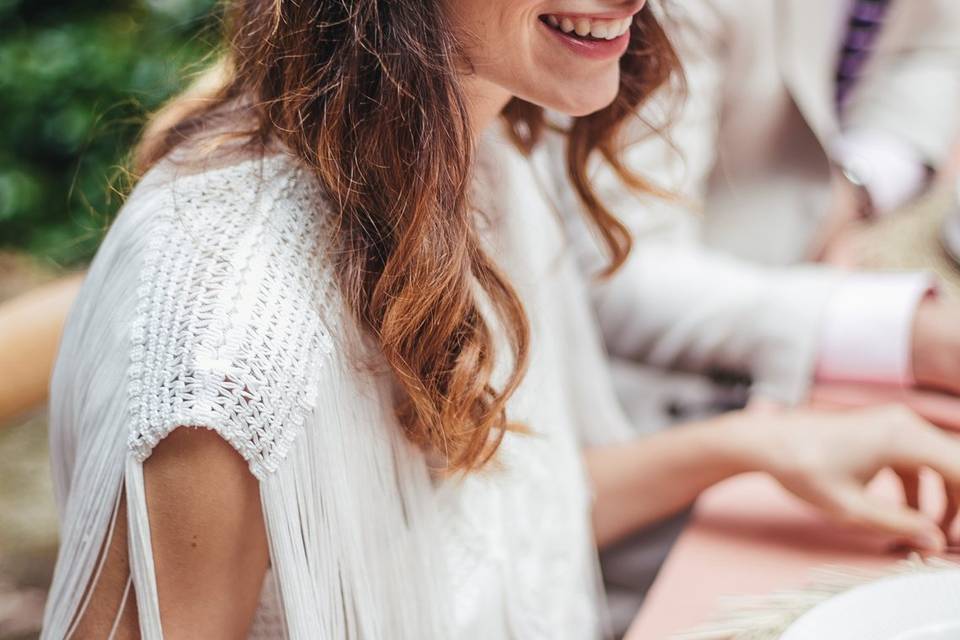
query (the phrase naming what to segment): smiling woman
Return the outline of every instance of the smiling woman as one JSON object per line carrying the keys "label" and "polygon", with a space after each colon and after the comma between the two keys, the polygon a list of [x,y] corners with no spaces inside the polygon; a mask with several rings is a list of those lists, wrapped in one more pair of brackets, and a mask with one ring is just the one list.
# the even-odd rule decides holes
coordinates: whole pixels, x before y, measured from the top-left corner
{"label": "smiling woman", "polygon": [[[960,508],[960,443],[901,407],[837,413],[755,407],[645,438],[633,438],[614,394],[582,274],[569,250],[570,236],[529,156],[547,134],[563,141],[569,180],[615,269],[631,248],[625,228],[601,203],[587,178],[587,166],[604,161],[631,187],[643,184],[622,169],[614,140],[623,121],[677,72],[677,61],[650,7],[626,0],[240,0],[228,4],[226,55],[200,83],[158,115],[136,152],[141,178],[97,255],[64,330],[51,388],[51,449],[63,540],[45,616],[45,638],[130,638],[569,639],[597,638],[605,628],[595,551],[688,506],[702,490],[739,472],[767,471],[795,494],[847,521],[872,526],[927,550],[940,550]],[[936,470],[946,483],[943,527],[912,508],[879,504],[864,487],[883,468],[897,469],[908,488],[921,467]],[[631,18],[629,33],[607,40],[590,35],[602,22]],[[544,119],[544,107],[568,114],[566,129]],[[619,43],[627,43],[623,55],[598,55]]]}
{"label": "smiling woman", "polygon": [[[654,16],[640,0],[251,1],[227,3],[227,56],[200,84],[160,114],[135,153],[142,176],[98,253],[64,333],[51,391],[51,444],[63,525],[61,550],[45,620],[45,637],[230,638],[240,636],[313,638],[588,638],[603,628],[582,441],[627,430],[615,402],[575,264],[565,251],[564,231],[542,196],[529,188],[537,180],[526,157],[544,129],[544,106],[575,116],[568,133],[570,176],[615,264],[625,259],[630,243],[625,229],[602,205],[585,178],[588,159],[599,153],[615,163],[613,141],[618,125],[676,70],[676,60]],[[610,41],[569,35],[550,27],[551,18],[592,24],[621,31]]]}

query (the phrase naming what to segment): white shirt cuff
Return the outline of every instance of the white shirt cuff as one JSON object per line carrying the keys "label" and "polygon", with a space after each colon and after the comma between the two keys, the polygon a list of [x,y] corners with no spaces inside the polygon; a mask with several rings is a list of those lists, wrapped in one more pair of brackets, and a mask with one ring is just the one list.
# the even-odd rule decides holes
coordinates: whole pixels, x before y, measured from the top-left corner
{"label": "white shirt cuff", "polygon": [[912,329],[916,310],[922,298],[936,289],[936,277],[926,273],[913,272],[909,273],[853,273],[837,287],[827,304],[823,321],[823,330],[819,345],[816,378],[822,381],[864,382],[908,386],[913,385],[912,364]]}
{"label": "white shirt cuff", "polygon": [[877,212],[882,215],[901,207],[921,192],[927,180],[927,171],[922,156],[908,144],[889,134],[876,130],[856,129],[844,133],[833,145],[832,153],[835,161],[853,172],[863,181]]}

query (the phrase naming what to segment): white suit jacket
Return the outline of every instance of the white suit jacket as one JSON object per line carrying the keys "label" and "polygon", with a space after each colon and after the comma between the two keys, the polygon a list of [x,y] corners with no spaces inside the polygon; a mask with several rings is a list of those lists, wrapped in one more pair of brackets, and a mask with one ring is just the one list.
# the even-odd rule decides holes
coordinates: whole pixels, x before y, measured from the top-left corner
{"label": "white suit jacket", "polygon": [[[682,147],[692,171],[704,171],[691,179],[705,182],[703,232],[705,243],[766,264],[788,264],[805,258],[818,223],[828,207],[830,173],[827,152],[843,131],[867,130],[890,135],[911,147],[925,163],[935,168],[944,162],[956,135],[960,113],[960,4],[954,0],[893,0],[878,38],[840,123],[836,110],[834,77],[849,1],[843,0],[696,0],[670,5],[677,10],[677,46],[688,65],[692,113],[682,115],[678,126],[695,128],[696,144]],[[637,170],[644,171],[649,165],[638,157]]]}

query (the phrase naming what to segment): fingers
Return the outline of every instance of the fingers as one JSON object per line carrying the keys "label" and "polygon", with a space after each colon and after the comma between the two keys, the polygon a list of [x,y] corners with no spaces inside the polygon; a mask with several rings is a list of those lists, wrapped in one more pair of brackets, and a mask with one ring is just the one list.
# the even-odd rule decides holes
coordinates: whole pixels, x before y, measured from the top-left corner
{"label": "fingers", "polygon": [[[933,552],[942,552],[960,511],[960,439],[945,433],[906,408],[896,405],[876,408],[855,418],[872,424],[872,430],[859,432],[861,440],[840,441],[840,446],[855,447],[859,441],[863,447],[827,460],[793,481],[778,476],[779,481],[805,499],[827,509],[843,521],[889,534],[917,548]],[[939,521],[920,512],[920,471],[927,466],[942,477],[946,490],[946,507]],[[866,493],[865,486],[877,471],[887,466],[896,471],[902,482],[906,504],[886,502]]]}
{"label": "fingers", "polygon": [[934,470],[942,479],[946,501],[940,524],[944,533],[949,537],[950,532],[960,510],[960,441],[955,437],[934,428],[934,432],[929,433],[927,438],[928,442],[923,444],[925,465]]}
{"label": "fingers", "polygon": [[920,506],[919,495],[920,482],[919,475],[915,470],[897,470],[896,472],[901,482],[908,507],[914,510],[919,510]]}
{"label": "fingers", "polygon": [[892,467],[903,471],[918,470],[925,466],[933,469],[951,483],[960,483],[960,438],[949,434],[928,422],[906,407],[894,407],[891,411],[900,425],[898,436],[892,444]]}
{"label": "fingers", "polygon": [[912,459],[912,469],[900,469],[896,471],[902,482],[908,505],[917,510],[919,503],[919,467],[928,466],[941,476],[944,488],[946,503],[940,522],[942,532],[949,541],[951,531],[960,510],[960,439],[931,425],[913,414],[920,428],[908,439],[902,450],[903,455]]}
{"label": "fingers", "polygon": [[862,486],[850,485],[836,489],[832,492],[840,517],[844,522],[889,534],[902,539],[912,546],[929,552],[942,552],[946,545],[945,536],[935,522],[916,510],[903,505],[887,502],[868,495]]}
{"label": "fingers", "polygon": [[[951,535],[952,530],[960,510],[960,484],[952,483],[941,477],[944,489],[945,505],[940,521],[940,527],[949,544],[954,541]],[[920,475],[914,471],[906,471],[898,470],[896,472],[902,484],[907,506],[914,511],[920,511]]]}
{"label": "fingers", "polygon": [[943,514],[941,519],[940,526],[949,544],[958,541],[951,536],[954,524],[957,520],[958,511],[960,511],[960,483],[952,483],[945,479],[943,479],[946,499],[946,503]]}

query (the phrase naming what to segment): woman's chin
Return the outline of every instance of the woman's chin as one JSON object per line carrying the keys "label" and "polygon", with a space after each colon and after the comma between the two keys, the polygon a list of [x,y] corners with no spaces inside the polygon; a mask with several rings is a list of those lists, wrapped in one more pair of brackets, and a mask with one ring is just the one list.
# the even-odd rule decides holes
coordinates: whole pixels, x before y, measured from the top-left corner
{"label": "woman's chin", "polygon": [[604,101],[591,101],[583,103],[572,104],[565,108],[556,110],[572,117],[585,117],[600,111],[610,105],[615,97],[615,95],[608,100]]}
{"label": "woman's chin", "polygon": [[611,87],[603,86],[588,90],[581,89],[564,94],[551,109],[573,117],[583,117],[597,112],[607,107],[616,99],[619,89],[619,83]]}

